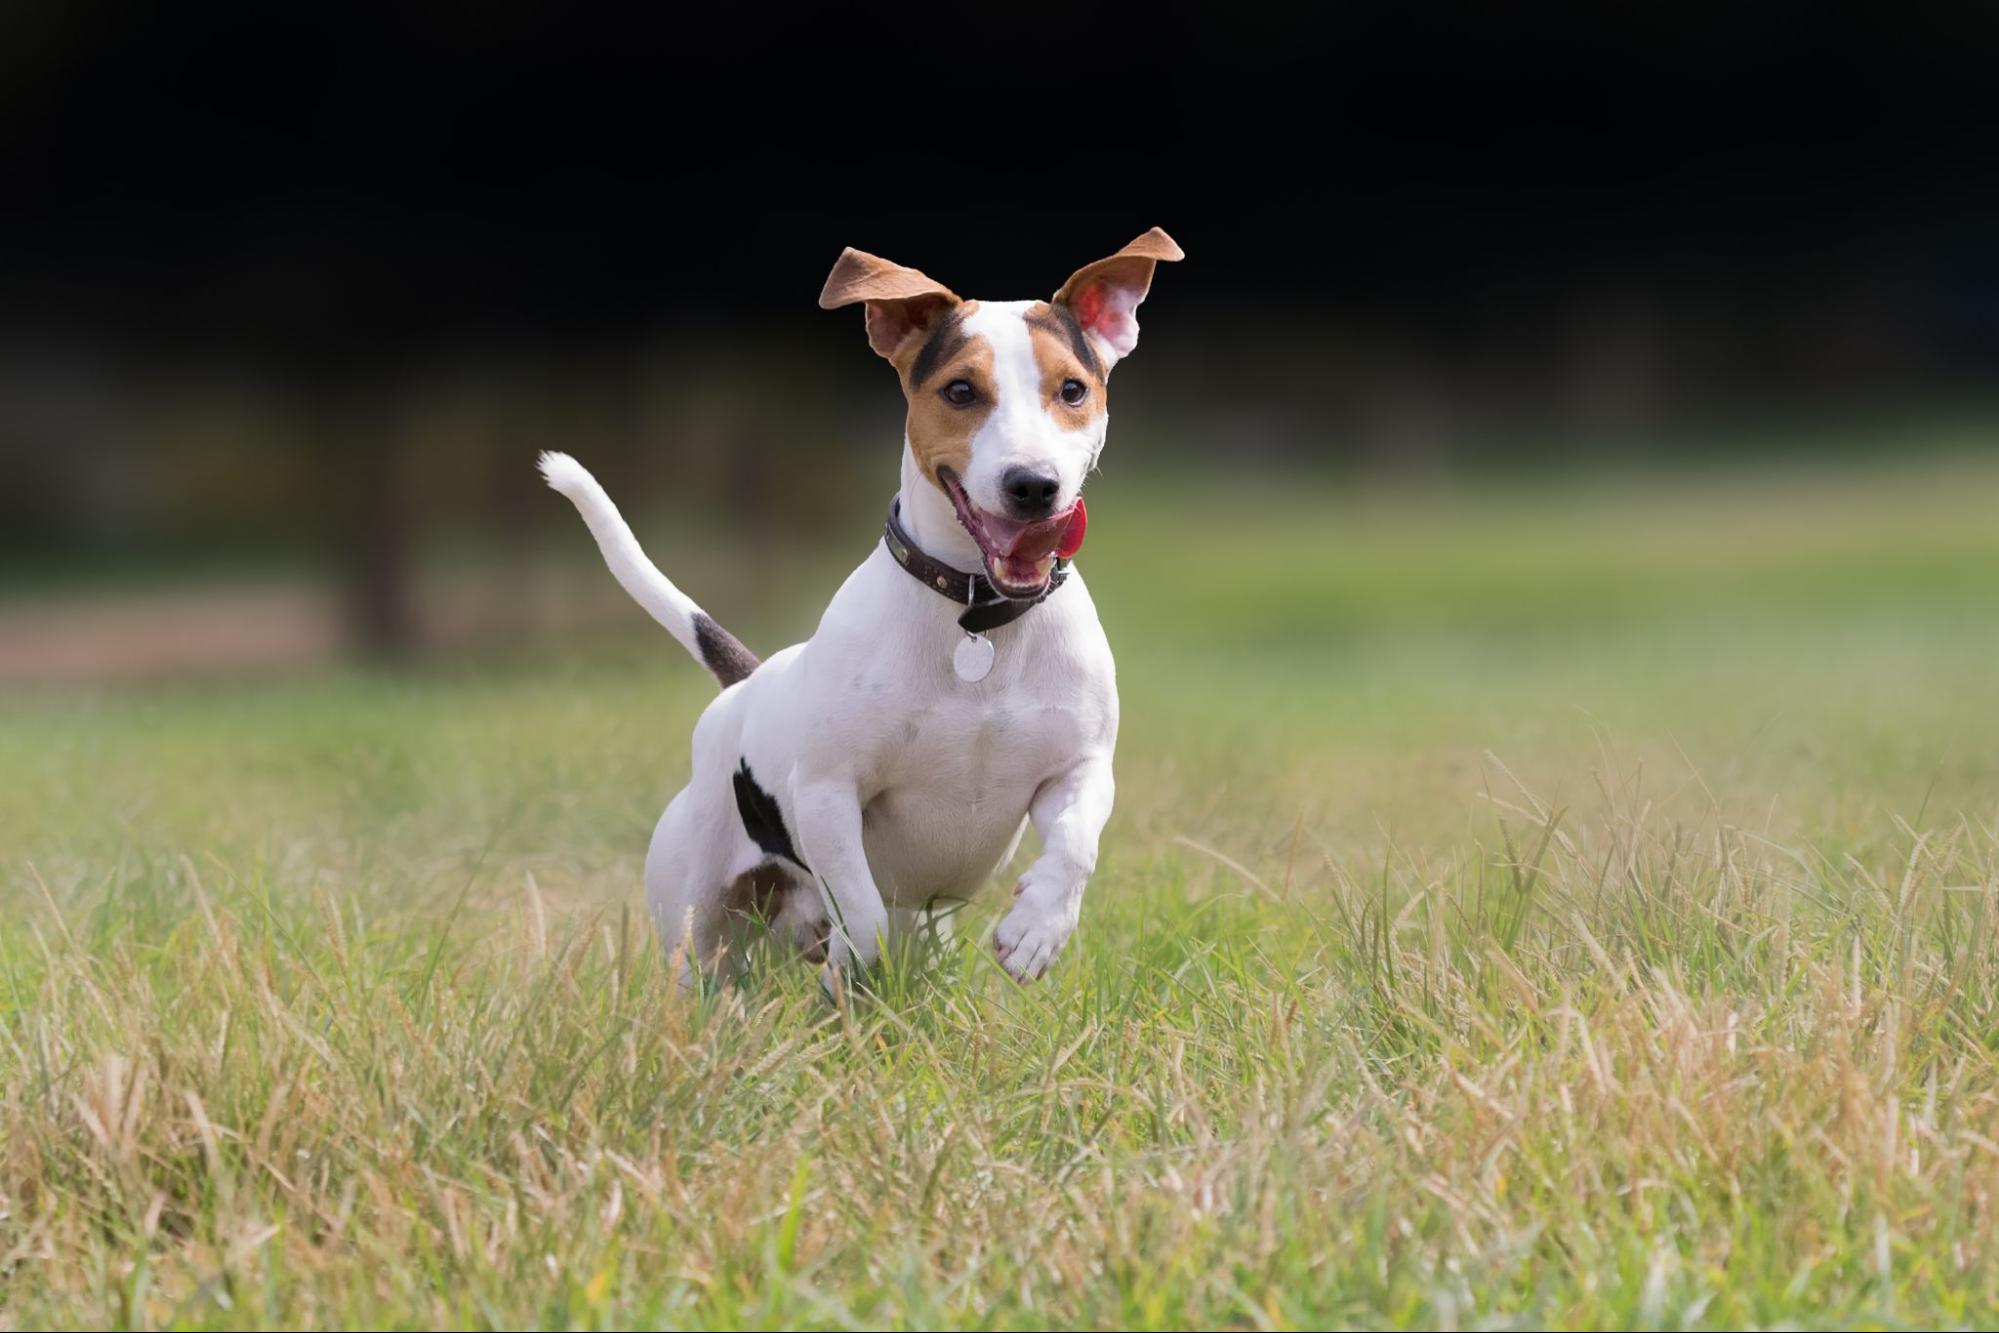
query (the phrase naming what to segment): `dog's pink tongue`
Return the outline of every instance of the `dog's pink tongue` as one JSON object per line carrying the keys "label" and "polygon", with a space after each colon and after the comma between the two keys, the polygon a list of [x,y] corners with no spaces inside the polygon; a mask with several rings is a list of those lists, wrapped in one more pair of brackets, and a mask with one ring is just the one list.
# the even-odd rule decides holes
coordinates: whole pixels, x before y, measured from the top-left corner
{"label": "dog's pink tongue", "polygon": [[1057,557],[1067,560],[1073,557],[1083,544],[1087,527],[1087,511],[1083,499],[1079,496],[1071,511],[1061,543],[1056,549]]}
{"label": "dog's pink tongue", "polygon": [[1081,522],[1081,501],[1070,510],[1045,520],[1021,524],[1010,534],[1002,537],[1006,542],[1003,553],[1008,560],[1034,564],[1055,553],[1066,544],[1072,526]]}

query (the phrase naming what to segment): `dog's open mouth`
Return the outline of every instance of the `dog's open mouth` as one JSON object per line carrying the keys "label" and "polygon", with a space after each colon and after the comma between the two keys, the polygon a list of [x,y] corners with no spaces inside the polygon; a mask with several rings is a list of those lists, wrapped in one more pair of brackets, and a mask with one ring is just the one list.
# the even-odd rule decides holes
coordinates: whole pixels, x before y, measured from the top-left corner
{"label": "dog's open mouth", "polygon": [[1067,558],[1080,547],[1086,518],[1080,497],[1069,509],[1045,519],[1028,521],[1010,519],[991,514],[974,504],[950,469],[939,468],[938,475],[960,521],[982,551],[988,578],[996,590],[1012,601],[1040,597],[1048,588],[1057,558]]}

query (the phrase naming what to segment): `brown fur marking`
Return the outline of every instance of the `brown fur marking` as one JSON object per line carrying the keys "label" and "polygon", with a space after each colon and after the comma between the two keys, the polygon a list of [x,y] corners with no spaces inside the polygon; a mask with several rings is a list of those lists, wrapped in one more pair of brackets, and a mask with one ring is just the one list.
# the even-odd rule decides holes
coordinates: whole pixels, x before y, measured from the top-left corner
{"label": "brown fur marking", "polygon": [[[908,405],[907,432],[913,454],[926,476],[942,488],[937,469],[947,466],[962,478],[969,467],[972,437],[990,414],[995,385],[991,347],[982,337],[966,337],[933,367],[926,366],[921,384],[912,380],[924,343],[911,339],[891,358],[901,376]],[[970,382],[979,399],[968,407],[954,407],[940,394],[943,387],[960,378]],[[960,318],[970,316],[977,308],[977,302],[965,302],[953,313]]]}
{"label": "brown fur marking", "polygon": [[791,888],[791,878],[775,863],[765,863],[742,873],[731,884],[724,897],[725,910],[732,914],[749,916],[766,922],[776,915],[781,895]]}
{"label": "brown fur marking", "polygon": [[1024,318],[1031,328],[1064,340],[1078,362],[1100,381],[1105,377],[1101,361],[1073,312],[1065,306],[1039,302],[1029,309]]}
{"label": "brown fur marking", "polygon": [[848,247],[836,262],[819,297],[820,308],[829,309],[864,302],[866,331],[876,353],[894,361],[912,337],[933,327],[938,318],[961,303],[949,289],[918,271]]}
{"label": "brown fur marking", "polygon": [[[1067,331],[1046,305],[1038,304],[1026,313],[1031,344],[1038,369],[1044,407],[1067,430],[1081,429],[1107,409],[1107,387],[1101,373],[1079,360]],[[1079,405],[1071,406],[1061,399],[1060,388],[1069,379],[1079,380],[1088,387],[1088,394]]]}

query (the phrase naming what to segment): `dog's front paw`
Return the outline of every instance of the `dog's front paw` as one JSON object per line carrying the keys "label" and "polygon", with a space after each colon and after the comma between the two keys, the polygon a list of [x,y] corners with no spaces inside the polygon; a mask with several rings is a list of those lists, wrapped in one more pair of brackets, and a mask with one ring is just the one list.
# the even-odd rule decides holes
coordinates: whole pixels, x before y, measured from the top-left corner
{"label": "dog's front paw", "polygon": [[1017,889],[1018,899],[1015,906],[996,928],[994,947],[999,962],[1017,981],[1024,982],[1041,977],[1055,961],[1077,924],[1076,911],[1041,904],[1032,893]]}

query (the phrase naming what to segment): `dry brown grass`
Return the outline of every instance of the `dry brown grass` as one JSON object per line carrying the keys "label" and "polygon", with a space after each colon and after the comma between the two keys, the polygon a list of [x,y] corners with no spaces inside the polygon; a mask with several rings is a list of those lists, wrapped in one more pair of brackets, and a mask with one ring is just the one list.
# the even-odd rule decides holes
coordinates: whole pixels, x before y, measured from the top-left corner
{"label": "dry brown grass", "polygon": [[636,861],[704,691],[684,663],[455,679],[333,679],[262,688],[13,703],[0,714],[5,902],[0,938],[0,1321],[8,1325],[1097,1326],[1985,1324],[1999,1314],[1999,907],[1999,725],[1988,686],[1999,633],[1974,589],[1941,595],[1913,556],[1914,584],[1855,590],[1843,562],[1814,602],[1593,626],[1559,622],[1439,635],[1412,591],[1413,621],[1225,650],[1116,618],[1143,590],[1092,576],[1126,652],[1120,803],[1078,947],[1042,986],[1015,988],[990,961],[983,914],[925,966],[891,963],[848,1009],[830,1009],[807,972],[768,960],[739,983],[696,998],[674,994],[636,904]]}

